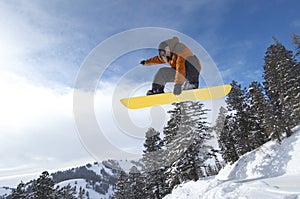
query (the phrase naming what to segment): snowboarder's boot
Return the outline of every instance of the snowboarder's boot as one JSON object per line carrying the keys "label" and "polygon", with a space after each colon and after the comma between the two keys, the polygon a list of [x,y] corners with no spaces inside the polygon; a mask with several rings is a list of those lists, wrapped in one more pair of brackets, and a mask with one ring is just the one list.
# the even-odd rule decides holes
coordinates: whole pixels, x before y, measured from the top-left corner
{"label": "snowboarder's boot", "polygon": [[146,95],[152,95],[157,94],[164,93],[164,86],[159,84],[153,83],[152,85],[152,89],[147,91]]}
{"label": "snowboarder's boot", "polygon": [[185,82],[183,86],[183,90],[187,90],[198,89],[199,83],[200,82],[193,82],[185,81]]}

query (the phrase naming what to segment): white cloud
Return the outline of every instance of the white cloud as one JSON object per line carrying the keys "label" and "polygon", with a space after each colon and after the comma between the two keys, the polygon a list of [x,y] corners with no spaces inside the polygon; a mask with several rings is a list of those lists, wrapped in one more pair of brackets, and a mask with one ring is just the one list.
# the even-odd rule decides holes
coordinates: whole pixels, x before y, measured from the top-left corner
{"label": "white cloud", "polygon": [[[44,120],[50,116],[54,115],[58,112],[64,113],[63,117],[67,116],[70,117],[71,110],[71,90],[67,88],[57,88],[57,90],[46,89],[42,87],[35,86],[26,81],[25,77],[20,77],[14,74],[0,72],[1,81],[0,79],[1,98],[1,102],[0,106],[2,111],[0,120],[2,125],[13,126],[17,124],[19,128],[25,128],[29,125],[34,125],[30,122],[37,120]],[[48,114],[46,118],[44,118],[45,114],[44,113]],[[68,93],[65,95],[61,95],[61,93]],[[53,117],[52,119],[54,120],[57,118]]]}
{"label": "white cloud", "polygon": [[[6,68],[17,67],[25,61],[28,56],[38,52],[51,49],[54,46],[61,42],[59,38],[48,32],[43,31],[36,22],[45,23],[50,20],[53,24],[53,18],[50,19],[45,13],[42,12],[34,13],[40,10],[37,8],[33,8],[33,4],[26,4],[22,5],[22,3],[11,4],[6,2],[0,2],[0,23],[1,27],[0,38],[1,43],[0,50],[0,54],[1,58],[0,61],[1,69]],[[31,5],[31,9],[30,7],[24,5]],[[39,20],[36,18],[39,17]]]}
{"label": "white cloud", "polygon": [[33,85],[24,78],[11,73],[0,72],[0,91],[1,95],[0,114],[0,127],[1,131],[0,138],[1,142],[0,149],[1,153],[0,157],[1,161],[0,166],[0,184],[4,185],[10,180],[9,176],[20,175],[27,175],[28,173],[39,172],[48,169],[57,169],[72,165],[80,160],[83,162],[92,159],[84,149],[81,144],[75,130],[72,112],[72,89],[63,87],[59,87],[52,89]]}
{"label": "white cloud", "polygon": [[[51,15],[36,2],[26,3],[24,2],[0,1],[0,24],[1,28],[0,37],[0,112],[0,138],[1,142],[0,149],[0,184],[14,186],[21,180],[25,181],[31,178],[36,174],[40,173],[45,170],[57,170],[64,167],[68,167],[80,164],[93,160],[82,146],[75,130],[72,112],[72,89],[64,86],[60,83],[54,82],[53,79],[61,75],[72,79],[74,74],[66,74],[72,64],[71,62],[66,60],[62,54],[58,56],[58,48],[65,42],[57,27],[64,27],[68,23],[64,19]],[[71,41],[69,37],[67,41]]]}
{"label": "white cloud", "polygon": [[36,1],[29,3],[18,1],[0,1],[0,24],[1,28],[0,37],[0,70],[16,73],[19,75],[26,76],[35,82],[41,84],[49,84],[49,81],[55,81],[69,85],[73,83],[77,68],[87,54],[86,49],[88,36],[84,36],[84,30],[75,29],[81,25],[81,21],[74,22],[70,16],[64,17],[55,14],[55,3],[48,6],[46,2]]}

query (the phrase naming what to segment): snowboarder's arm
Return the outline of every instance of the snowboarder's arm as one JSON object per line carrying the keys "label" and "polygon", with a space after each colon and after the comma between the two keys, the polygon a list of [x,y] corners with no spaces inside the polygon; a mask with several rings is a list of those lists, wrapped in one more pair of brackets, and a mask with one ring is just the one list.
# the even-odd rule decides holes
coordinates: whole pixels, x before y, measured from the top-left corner
{"label": "snowboarder's arm", "polygon": [[185,65],[186,59],[182,58],[184,57],[178,56],[176,63],[176,72],[175,79],[174,83],[177,84],[183,84],[185,80],[186,74],[186,69]]}
{"label": "snowboarder's arm", "polygon": [[175,84],[183,84],[185,80],[186,76],[186,63],[187,57],[192,56],[193,56],[193,54],[190,49],[185,46],[184,46],[182,50],[177,53],[176,65],[175,69],[176,68]]}
{"label": "snowboarder's arm", "polygon": [[143,65],[149,66],[157,64],[163,64],[164,62],[158,57],[160,56],[157,56],[153,57],[149,59],[145,60],[145,64]]}

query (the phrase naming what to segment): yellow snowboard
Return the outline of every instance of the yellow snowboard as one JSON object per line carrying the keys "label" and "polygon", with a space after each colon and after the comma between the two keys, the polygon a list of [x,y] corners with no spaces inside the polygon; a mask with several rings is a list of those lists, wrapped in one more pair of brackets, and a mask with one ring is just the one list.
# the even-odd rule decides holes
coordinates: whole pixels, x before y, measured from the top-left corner
{"label": "yellow snowboard", "polygon": [[167,104],[171,104],[177,102],[193,101],[204,100],[209,100],[221,98],[225,97],[230,91],[231,89],[231,85],[222,85],[220,86],[212,87],[189,90],[187,90],[183,91],[181,95],[174,95],[172,92],[160,94],[145,96],[141,96],[129,98],[125,98],[120,100],[122,104],[126,107],[130,109],[137,109]]}

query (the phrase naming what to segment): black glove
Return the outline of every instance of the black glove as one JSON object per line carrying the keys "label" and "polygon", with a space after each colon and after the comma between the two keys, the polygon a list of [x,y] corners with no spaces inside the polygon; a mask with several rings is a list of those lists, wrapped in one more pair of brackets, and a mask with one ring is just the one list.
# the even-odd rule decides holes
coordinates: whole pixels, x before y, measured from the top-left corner
{"label": "black glove", "polygon": [[145,65],[145,62],[147,61],[143,60],[140,62],[140,64]]}
{"label": "black glove", "polygon": [[182,84],[175,84],[173,92],[174,95],[180,95],[182,92]]}

